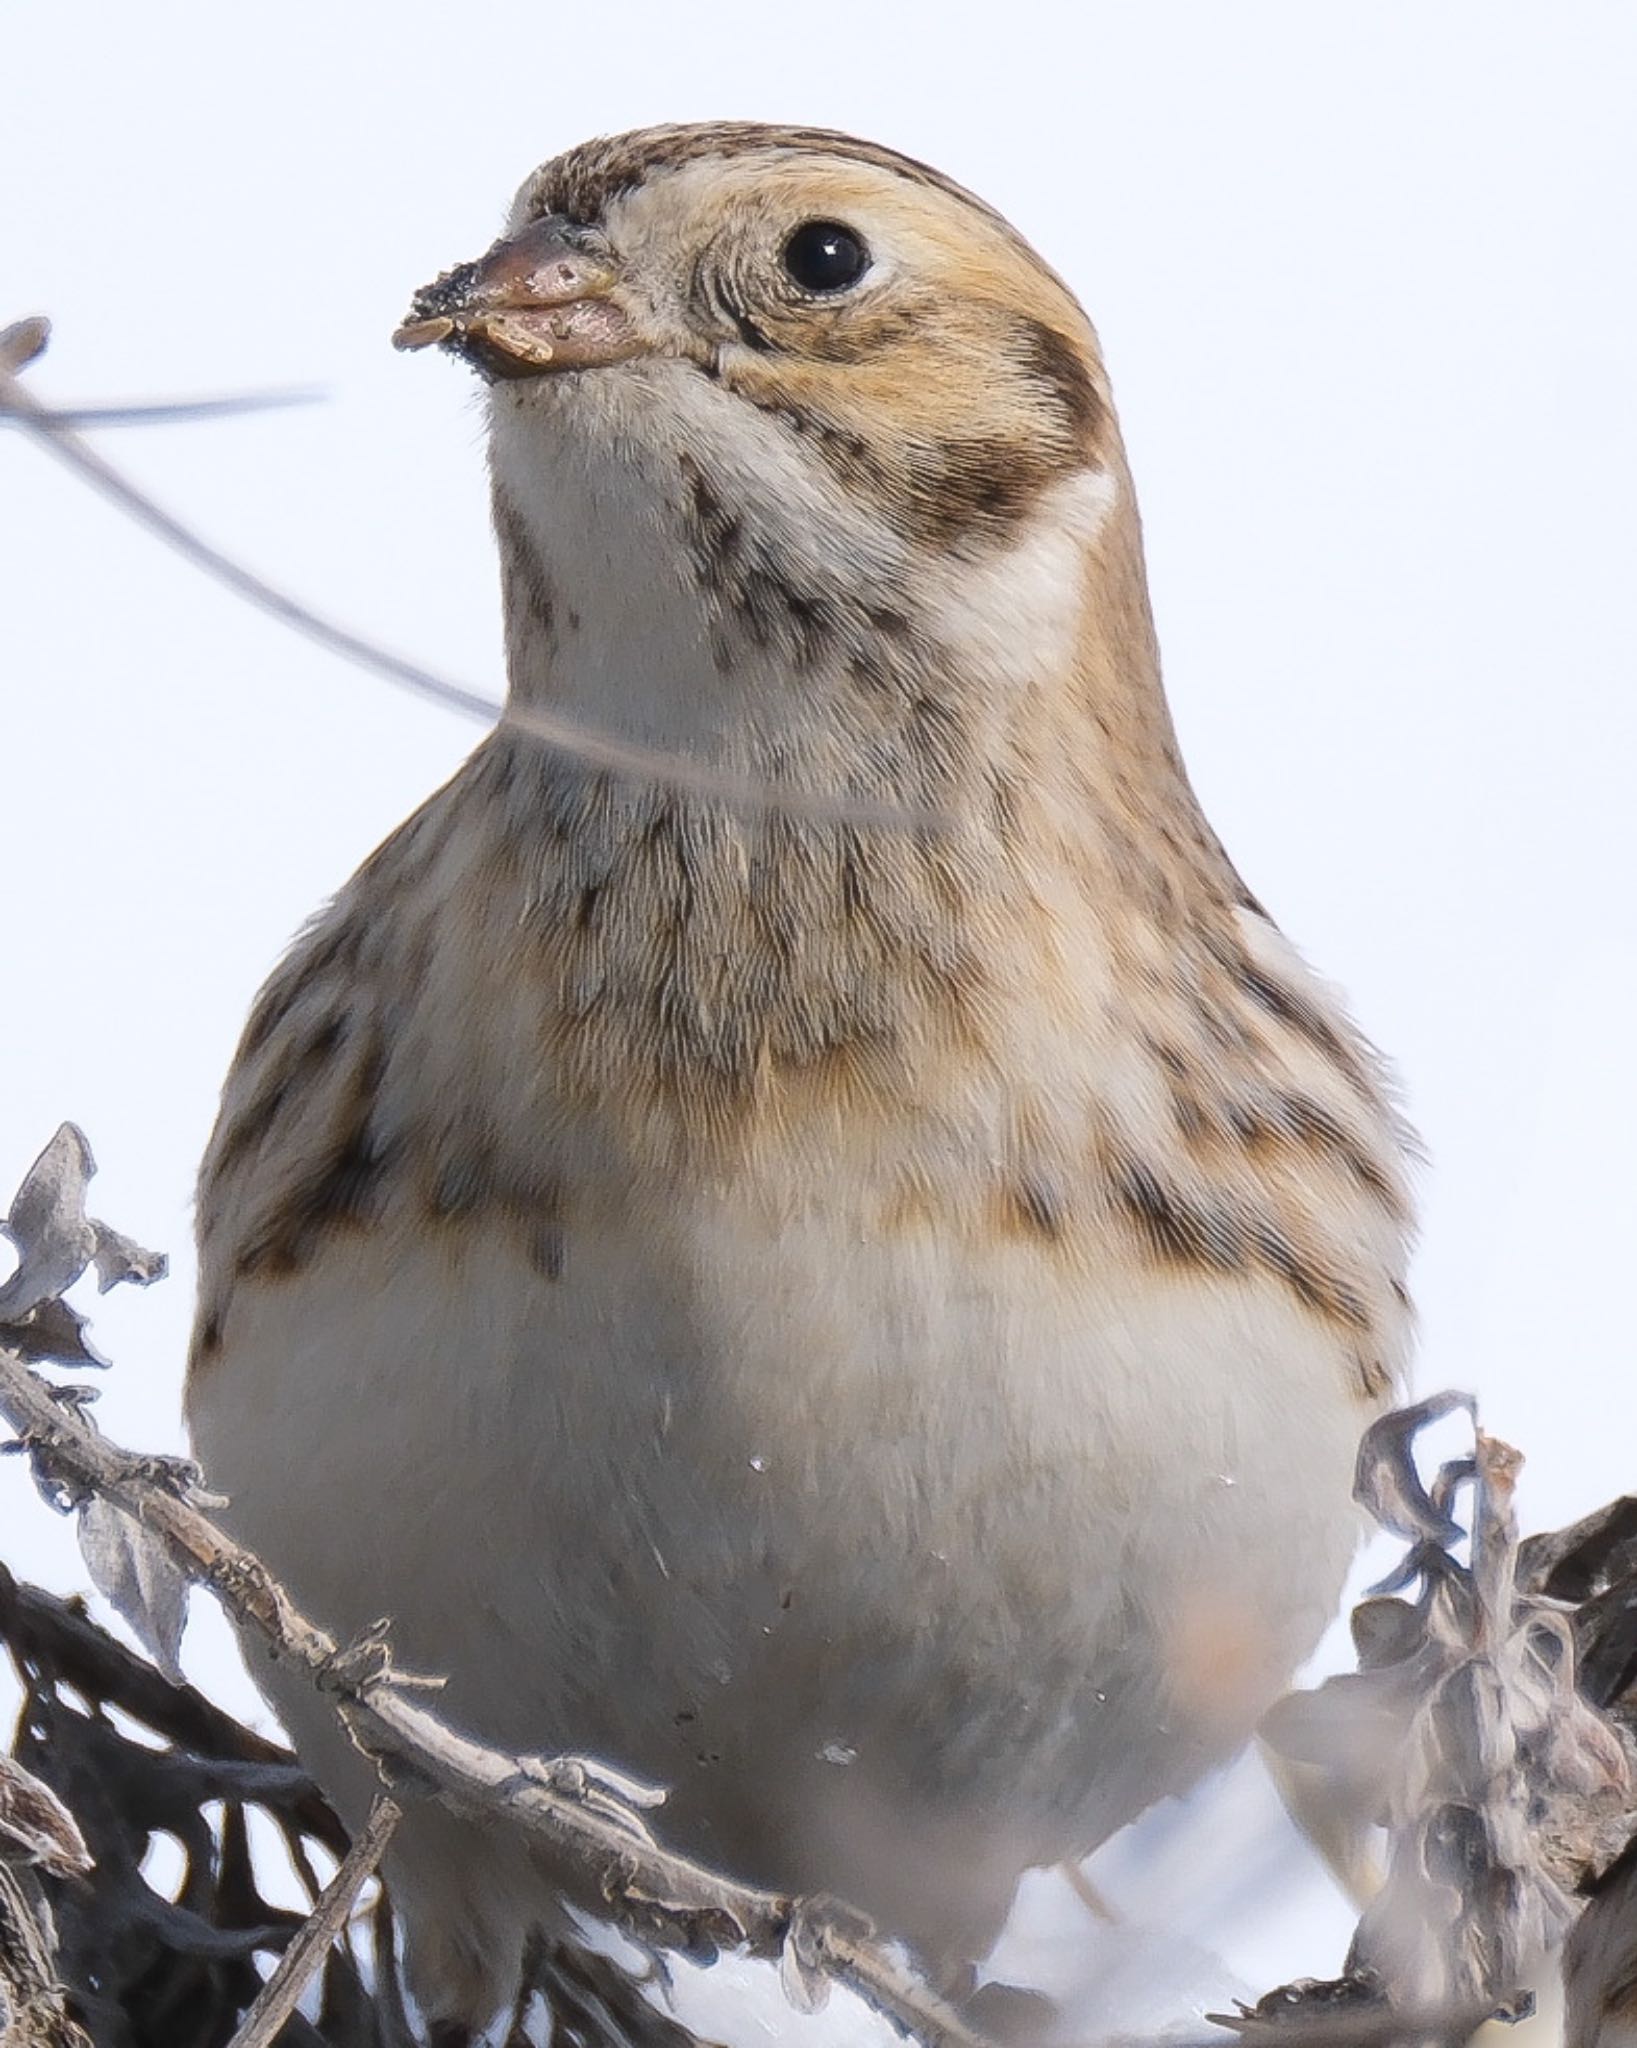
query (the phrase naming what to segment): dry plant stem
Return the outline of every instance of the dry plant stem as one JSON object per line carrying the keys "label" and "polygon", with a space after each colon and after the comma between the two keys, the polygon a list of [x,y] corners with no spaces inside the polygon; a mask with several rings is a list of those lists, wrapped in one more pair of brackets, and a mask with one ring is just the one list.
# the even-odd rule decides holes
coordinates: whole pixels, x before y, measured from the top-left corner
{"label": "dry plant stem", "polygon": [[[263,612],[335,654],[427,699],[488,725],[500,722],[592,768],[726,802],[744,809],[871,828],[923,831],[947,829],[949,821],[936,813],[823,792],[792,789],[625,740],[527,705],[506,706],[390,651],[304,605],[213,546],[140,489],[74,433],[71,414],[60,414],[35,400],[20,383],[8,358],[16,352],[0,345],[0,419],[9,419],[102,495],[208,575]],[[19,321],[3,332],[32,340],[38,323]]]}
{"label": "dry plant stem", "polygon": [[1058,1866],[1062,1876],[1081,1904],[1096,1922],[1109,1926],[1119,1926],[1122,1916],[1093,1883],[1081,1865],[1072,1861],[1065,1861]]}
{"label": "dry plant stem", "polygon": [[33,1869],[0,1861],[0,2043],[5,2048],[92,2048],[87,2036],[67,2013],[64,1988],[57,1979],[54,1956],[45,1932],[43,1893]]}
{"label": "dry plant stem", "polygon": [[[317,391],[291,390],[240,394],[190,400],[127,403],[47,408],[46,417],[55,431],[171,425],[242,416],[318,403],[323,394]],[[15,414],[0,407],[0,422],[19,424]]]}
{"label": "dry plant stem", "polygon": [[[1252,2048],[1460,2048],[1494,2019],[1491,2009],[1462,2004],[1398,2008],[1380,2004],[1361,2011],[1286,2016],[1206,2014],[1206,2020]],[[1164,2048],[1222,2048],[1223,2034],[1168,2040]]]}
{"label": "dry plant stem", "polygon": [[332,1879],[320,1895],[312,1911],[286,1950],[233,2036],[228,2048],[270,2048],[322,1961],[327,1950],[346,1925],[359,1892],[380,1861],[401,1816],[401,1808],[388,1797],[377,1797],[367,1820]]}
{"label": "dry plant stem", "polygon": [[548,1841],[557,1855],[591,1876],[615,1918],[646,1942],[701,1955],[726,1947],[779,1963],[793,1929],[800,1929],[802,1951],[822,1975],[848,1986],[900,2029],[932,2048],[983,2048],[980,2039],[912,1971],[845,1914],[747,1886],[681,1858],[654,1842],[641,1821],[575,1760],[516,1756],[487,1748],[457,1733],[404,1695],[408,1681],[392,1674],[380,1643],[347,1650],[300,1614],[264,1565],[154,1474],[154,1463],[122,1450],[90,1429],[16,1353],[0,1347],[0,1412],[54,1478],[110,1501],[160,1537],[182,1568],[206,1582],[236,1621],[260,1634],[278,1659],[303,1670],[320,1688],[334,1694],[343,1719],[360,1747],[379,1761],[393,1790],[429,1789],[457,1810],[524,1829]]}

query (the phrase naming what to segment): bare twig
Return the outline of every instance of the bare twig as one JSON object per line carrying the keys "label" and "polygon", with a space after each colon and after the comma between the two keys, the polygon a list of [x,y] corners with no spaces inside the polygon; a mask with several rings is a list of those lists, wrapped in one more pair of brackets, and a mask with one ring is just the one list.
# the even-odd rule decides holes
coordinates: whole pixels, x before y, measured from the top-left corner
{"label": "bare twig", "polygon": [[[240,417],[318,403],[324,394],[315,390],[298,389],[222,395],[208,398],[78,406],[55,406],[44,409],[45,419],[54,431],[81,431],[140,426],[187,424],[215,419]],[[20,425],[15,410],[0,404],[0,425]]]}
{"label": "bare twig", "polygon": [[17,348],[33,344],[25,363],[43,348],[49,323],[20,321],[0,335],[0,418],[8,418],[105,498],[209,576],[261,611],[330,652],[411,692],[488,726],[502,724],[587,766],[759,812],[862,827],[920,831],[947,830],[949,819],[933,810],[818,791],[805,791],[630,741],[530,705],[504,704],[385,648],[295,599],[209,542],[110,464],[75,433],[69,419],[34,399],[19,382],[4,336],[19,336]]}
{"label": "bare twig", "polygon": [[378,1796],[365,1823],[333,1877],[321,1893],[306,1921],[287,1948],[229,2044],[229,2048],[269,2048],[295,2007],[330,1946],[345,1927],[359,1892],[378,1864],[401,1817],[401,1809],[390,1797]]}

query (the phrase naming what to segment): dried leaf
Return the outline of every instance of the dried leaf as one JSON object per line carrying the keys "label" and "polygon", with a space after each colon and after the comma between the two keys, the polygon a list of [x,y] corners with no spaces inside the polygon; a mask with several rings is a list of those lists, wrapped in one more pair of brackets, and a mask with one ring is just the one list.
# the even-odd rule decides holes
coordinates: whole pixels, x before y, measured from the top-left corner
{"label": "dried leaf", "polygon": [[85,1214],[85,1195],[96,1166],[88,1142],[76,1126],[65,1122],[26,1173],[0,1229],[18,1250],[18,1268],[0,1289],[0,1323],[14,1347],[30,1360],[47,1360],[71,1366],[107,1364],[84,1339],[85,1319],[61,1298],[93,1264],[101,1293],[123,1281],[145,1286],[165,1276],[169,1261]]}
{"label": "dried leaf", "polygon": [[786,1999],[794,2011],[809,2015],[822,2011],[828,2003],[831,1981],[825,1967],[823,1934],[808,1903],[803,1901],[796,1904],[779,1956],[778,1969],[780,1985]]}
{"label": "dried leaf", "polygon": [[56,1877],[80,1876],[93,1868],[93,1860],[72,1814],[54,1792],[13,1758],[0,1755],[0,1854],[38,1864]]}
{"label": "dried leaf", "polygon": [[1560,1531],[1525,1538],[1519,1549],[1519,1582],[1533,1594],[1580,1603],[1614,1586],[1637,1569],[1637,1495],[1622,1497]]}
{"label": "dried leaf", "polygon": [[[1616,1853],[1632,1829],[1633,1770],[1625,1739],[1576,1686],[1578,1622],[1542,1586],[1592,1588],[1622,1604],[1606,1618],[1637,1651],[1637,1587],[1630,1585],[1637,1520],[1614,1509],[1581,1525],[1573,1545],[1554,1541],[1520,1553],[1512,1507],[1521,1455],[1478,1429],[1470,1397],[1446,1393],[1384,1418],[1368,1432],[1359,1459],[1356,1496],[1411,1546],[1387,1587],[1420,1586],[1415,1602],[1374,1597],[1354,1612],[1360,1671],[1278,1703],[1263,1725],[1266,1741],[1322,1774],[1330,1808],[1386,1828],[1389,1870],[1358,1927],[1349,1967],[1370,1972],[1396,2010],[1517,2012],[1533,1975],[1561,1943],[1578,1910],[1574,1893]],[[1446,1463],[1429,1490],[1414,1457],[1418,1432],[1458,1408],[1474,1414],[1474,1453]],[[1470,1564],[1455,1553],[1463,1533],[1453,1509],[1464,1492],[1470,1499]]]}
{"label": "dried leaf", "polygon": [[[1286,1694],[1264,1717],[1258,1731],[1263,1741],[1280,1755],[1298,1763],[1321,1766],[1349,1790],[1350,1799],[1364,1797],[1372,1786],[1381,1791],[1397,1762],[1417,1700],[1417,1674],[1401,1672],[1393,1676],[1374,1673],[1347,1673],[1328,1678],[1318,1688]],[[1366,1802],[1379,1807],[1380,1799]]]}
{"label": "dried leaf", "polygon": [[68,1290],[91,1262],[96,1250],[96,1231],[84,1214],[85,1191],[95,1168],[88,1142],[76,1126],[65,1122],[25,1175],[2,1226],[18,1252],[18,1269],[0,1290],[0,1324],[15,1323]]}
{"label": "dried leaf", "polygon": [[147,1250],[106,1224],[92,1220],[96,1241],[93,1260],[98,1276],[98,1292],[104,1293],[123,1282],[145,1287],[165,1277],[169,1271],[167,1254]]}
{"label": "dried leaf", "polygon": [[1420,1606],[1394,1598],[1368,1597],[1353,1608],[1350,1626],[1356,1655],[1361,1671],[1368,1672],[1405,1661],[1424,1645],[1426,1634],[1426,1617]]}
{"label": "dried leaf", "polygon": [[1448,1390],[1414,1405],[1382,1415],[1367,1431],[1361,1443],[1355,1471],[1354,1496],[1384,1528],[1406,1539],[1445,1546],[1458,1540],[1461,1532],[1445,1506],[1436,1503],[1421,1480],[1414,1461],[1414,1440],[1422,1428],[1460,1408],[1475,1416],[1473,1396]]}
{"label": "dried leaf", "polygon": [[0,329],[0,370],[8,374],[16,374],[37,358],[47,347],[51,331],[50,321],[43,316],[24,316]]}
{"label": "dried leaf", "polygon": [[1637,2009],[1637,1846],[1634,1842],[1605,1874],[1566,1944],[1563,1961],[1565,2048],[1620,2048],[1631,2040]]}
{"label": "dried leaf", "polygon": [[94,1584],[129,1625],[167,1678],[178,1684],[184,1682],[178,1656],[186,1620],[188,1581],[161,1540],[124,1511],[98,1496],[80,1510],[79,1545]]}
{"label": "dried leaf", "polygon": [[95,1348],[86,1335],[87,1319],[62,1298],[44,1301],[19,1322],[5,1326],[6,1342],[28,1363],[46,1362],[70,1368],[87,1367],[106,1369],[111,1362]]}

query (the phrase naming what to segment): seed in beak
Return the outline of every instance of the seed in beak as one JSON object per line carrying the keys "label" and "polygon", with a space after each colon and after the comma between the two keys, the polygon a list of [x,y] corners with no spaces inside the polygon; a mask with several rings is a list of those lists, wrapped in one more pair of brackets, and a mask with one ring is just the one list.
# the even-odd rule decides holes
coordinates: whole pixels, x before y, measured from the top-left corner
{"label": "seed in beak", "polygon": [[437,344],[454,332],[455,322],[445,316],[406,321],[392,336],[393,347],[407,351],[420,349]]}

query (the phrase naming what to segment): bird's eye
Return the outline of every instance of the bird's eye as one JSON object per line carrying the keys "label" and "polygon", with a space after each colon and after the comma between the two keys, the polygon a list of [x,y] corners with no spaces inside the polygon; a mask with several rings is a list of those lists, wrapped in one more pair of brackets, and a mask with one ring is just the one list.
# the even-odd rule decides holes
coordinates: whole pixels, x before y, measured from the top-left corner
{"label": "bird's eye", "polygon": [[783,247],[783,263],[791,279],[806,292],[835,294],[856,284],[870,267],[870,253],[861,238],[847,226],[831,221],[811,221],[795,229]]}

